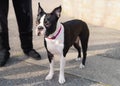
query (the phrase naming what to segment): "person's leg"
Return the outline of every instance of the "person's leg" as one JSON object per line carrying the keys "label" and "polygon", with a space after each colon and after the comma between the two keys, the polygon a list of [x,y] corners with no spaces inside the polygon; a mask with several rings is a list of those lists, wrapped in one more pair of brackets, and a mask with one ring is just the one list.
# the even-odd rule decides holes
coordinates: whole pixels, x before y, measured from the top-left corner
{"label": "person's leg", "polygon": [[27,55],[32,57],[36,59],[40,59],[41,58],[39,54],[33,49],[32,38],[32,25],[33,21],[32,16],[32,1],[30,0],[13,0],[13,4],[15,11],[18,24],[20,37],[21,45],[22,48],[24,53]]}
{"label": "person's leg", "polygon": [[5,65],[8,60],[10,55],[9,51],[10,49],[9,45],[8,30],[8,24],[7,20],[8,12],[8,7],[9,1],[7,0],[0,0],[0,67]]}

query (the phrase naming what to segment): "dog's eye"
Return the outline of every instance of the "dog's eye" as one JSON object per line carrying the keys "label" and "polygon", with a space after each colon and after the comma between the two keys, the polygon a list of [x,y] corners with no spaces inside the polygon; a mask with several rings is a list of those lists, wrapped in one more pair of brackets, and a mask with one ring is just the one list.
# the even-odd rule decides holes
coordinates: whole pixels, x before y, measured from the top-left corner
{"label": "dog's eye", "polygon": [[45,24],[46,27],[50,27],[51,23],[50,25],[50,22],[46,21]]}

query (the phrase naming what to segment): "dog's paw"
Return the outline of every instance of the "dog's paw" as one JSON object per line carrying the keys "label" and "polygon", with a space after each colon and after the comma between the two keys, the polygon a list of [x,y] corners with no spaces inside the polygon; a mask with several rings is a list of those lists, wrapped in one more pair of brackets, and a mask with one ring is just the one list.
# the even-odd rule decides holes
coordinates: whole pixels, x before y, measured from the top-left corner
{"label": "dog's paw", "polygon": [[59,76],[59,82],[60,84],[64,84],[65,82],[65,77],[63,76]]}
{"label": "dog's paw", "polygon": [[81,60],[81,58],[77,58],[74,60],[79,61]]}
{"label": "dog's paw", "polygon": [[80,66],[80,70],[81,69],[85,68],[85,64],[84,66],[81,62]]}
{"label": "dog's paw", "polygon": [[48,74],[45,79],[46,80],[51,80],[53,78],[53,74]]}

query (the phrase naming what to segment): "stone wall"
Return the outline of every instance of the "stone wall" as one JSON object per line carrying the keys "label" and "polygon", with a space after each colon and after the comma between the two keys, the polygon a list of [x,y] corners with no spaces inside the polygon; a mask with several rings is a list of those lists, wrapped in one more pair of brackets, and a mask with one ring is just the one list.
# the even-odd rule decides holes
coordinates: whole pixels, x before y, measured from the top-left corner
{"label": "stone wall", "polygon": [[120,30],[120,0],[63,0],[63,12],[69,16],[76,18],[78,18],[83,20],[91,24],[96,25],[103,26],[111,28],[115,28]]}

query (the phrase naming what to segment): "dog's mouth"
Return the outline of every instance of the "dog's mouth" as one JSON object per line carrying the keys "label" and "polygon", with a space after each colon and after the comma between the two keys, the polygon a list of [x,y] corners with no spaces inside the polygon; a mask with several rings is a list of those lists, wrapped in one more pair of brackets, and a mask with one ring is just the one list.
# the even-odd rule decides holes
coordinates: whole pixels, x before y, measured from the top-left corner
{"label": "dog's mouth", "polygon": [[36,31],[36,35],[39,36],[42,34],[43,34],[44,30],[43,32],[43,27],[39,26],[40,27],[37,27]]}
{"label": "dog's mouth", "polygon": [[40,30],[36,30],[36,35],[39,36],[40,36],[42,31]]}
{"label": "dog's mouth", "polygon": [[37,31],[36,35],[39,36],[44,35],[44,30],[37,30]]}
{"label": "dog's mouth", "polygon": [[40,30],[37,34],[37,36],[40,36],[41,34]]}

